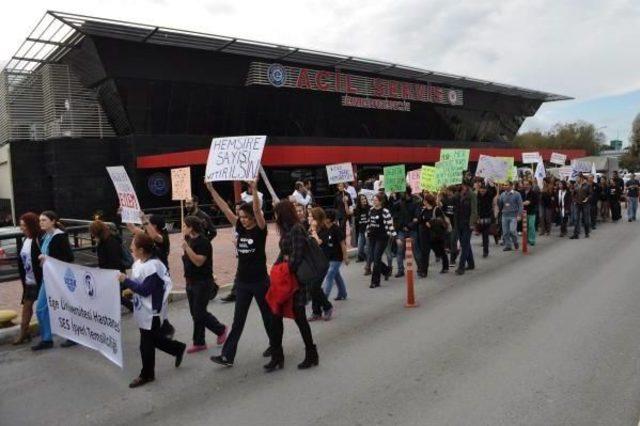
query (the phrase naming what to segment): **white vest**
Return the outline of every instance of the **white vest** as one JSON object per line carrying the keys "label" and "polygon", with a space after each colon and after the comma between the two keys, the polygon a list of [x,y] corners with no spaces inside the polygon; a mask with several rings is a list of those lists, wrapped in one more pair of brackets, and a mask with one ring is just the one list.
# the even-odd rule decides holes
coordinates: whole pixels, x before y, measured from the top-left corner
{"label": "white vest", "polygon": [[133,298],[134,312],[133,314],[140,329],[150,330],[152,326],[153,316],[159,316],[162,322],[167,316],[168,297],[172,287],[172,283],[167,270],[160,260],[153,258],[143,262],[136,260],[132,267],[131,278],[141,284],[147,277],[157,274],[164,282],[164,290],[161,311],[157,312],[153,310],[152,299],[151,295],[145,297],[135,293]]}

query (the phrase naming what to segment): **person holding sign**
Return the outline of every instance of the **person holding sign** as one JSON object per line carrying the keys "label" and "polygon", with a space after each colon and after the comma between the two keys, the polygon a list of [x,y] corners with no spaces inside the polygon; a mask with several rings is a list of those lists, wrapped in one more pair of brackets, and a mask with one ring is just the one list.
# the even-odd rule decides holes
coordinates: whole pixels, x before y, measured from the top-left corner
{"label": "person holding sign", "polygon": [[[74,257],[73,252],[69,243],[68,235],[63,231],[63,227],[59,220],[58,215],[52,211],[45,211],[41,213],[39,220],[40,227],[44,234],[40,243],[40,248],[41,254],[38,258],[42,266],[47,256],[69,263],[74,262]],[[40,329],[41,341],[30,349],[36,351],[53,348],[53,344],[47,296],[44,283],[39,289],[38,298],[36,304],[36,312]],[[67,347],[75,345],[75,341],[67,340],[60,345],[63,347]]]}
{"label": "person holding sign", "polygon": [[186,283],[186,290],[189,307],[193,322],[193,344],[186,353],[193,353],[208,349],[205,342],[205,328],[217,335],[217,344],[222,345],[227,339],[227,327],[218,321],[216,317],[206,310],[213,293],[217,293],[218,288],[213,279],[213,271],[212,248],[210,241],[204,236],[204,227],[201,220],[194,216],[187,216],[184,220],[183,231],[184,239],[182,246],[184,253],[182,257],[184,268],[184,275]]}
{"label": "person holding sign", "polygon": [[346,236],[346,225],[349,217],[352,213],[352,207],[353,203],[352,199],[350,195],[347,191],[344,183],[338,183],[337,186],[338,193],[336,195],[334,201],[334,208],[336,211],[336,217],[339,224],[340,229]]}
{"label": "person holding sign", "polygon": [[269,338],[270,348],[274,347],[271,330],[272,315],[265,298],[269,285],[269,277],[267,272],[265,247],[267,236],[267,225],[261,207],[255,182],[250,182],[248,186],[252,187],[253,200],[251,204],[242,204],[235,215],[210,182],[206,184],[215,204],[219,207],[229,222],[235,229],[238,264],[234,283],[236,299],[233,322],[230,333],[219,356],[212,356],[210,361],[227,366],[233,366],[238,343],[242,334],[252,300],[255,299],[261,314],[263,323],[266,333]]}
{"label": "person holding sign", "polygon": [[187,344],[169,338],[162,331],[161,326],[162,320],[166,318],[168,298],[172,285],[166,267],[154,255],[154,243],[150,236],[140,233],[135,236],[131,245],[131,250],[135,261],[132,267],[131,279],[121,272],[119,279],[120,283],[134,292],[134,317],[140,329],[140,350],[142,362],[142,369],[138,377],[129,384],[129,388],[137,388],[155,380],[155,347],[175,357],[175,367],[180,367]]}

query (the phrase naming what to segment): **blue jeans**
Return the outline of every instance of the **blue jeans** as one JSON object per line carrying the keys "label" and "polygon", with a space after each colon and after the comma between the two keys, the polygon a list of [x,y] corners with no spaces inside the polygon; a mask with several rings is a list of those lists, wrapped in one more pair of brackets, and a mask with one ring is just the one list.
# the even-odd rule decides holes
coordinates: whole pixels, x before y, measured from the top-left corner
{"label": "blue jeans", "polygon": [[36,313],[39,325],[40,333],[42,341],[52,341],[52,336],[49,313],[47,297],[44,282],[41,286],[36,303]]}
{"label": "blue jeans", "polygon": [[635,220],[636,220],[636,216],[638,205],[638,197],[628,197],[628,219]]}
{"label": "blue jeans", "polygon": [[344,281],[340,273],[340,267],[342,263],[341,261],[329,261],[329,268],[325,277],[323,285],[324,291],[328,298],[333,288],[334,280],[336,284],[338,289],[338,293],[337,297],[342,298],[346,298],[347,296],[346,286]]}
{"label": "blue jeans", "polygon": [[368,242],[366,236],[365,231],[358,233],[357,239],[357,243],[358,251],[357,257],[359,260],[363,260],[367,262],[367,265],[370,265],[370,259],[368,247]]}
{"label": "blue jeans", "polygon": [[505,248],[511,248],[512,244],[518,247],[517,226],[517,220],[516,216],[502,214],[502,225],[503,239],[505,244]]}
{"label": "blue jeans", "polygon": [[396,260],[397,262],[398,272],[405,272],[404,263],[406,251],[406,238],[411,238],[412,242],[412,249],[414,260],[414,266],[416,263],[417,259],[420,259],[420,249],[418,240],[417,235],[417,231],[398,231],[396,236],[397,252]]}

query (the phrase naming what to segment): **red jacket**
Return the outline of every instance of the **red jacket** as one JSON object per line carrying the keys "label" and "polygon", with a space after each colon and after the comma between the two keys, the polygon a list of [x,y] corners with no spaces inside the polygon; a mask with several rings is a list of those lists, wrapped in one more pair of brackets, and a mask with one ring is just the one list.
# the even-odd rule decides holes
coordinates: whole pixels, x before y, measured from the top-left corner
{"label": "red jacket", "polygon": [[294,318],[293,307],[293,297],[295,293],[299,288],[297,280],[295,276],[290,270],[287,262],[282,262],[272,266],[270,273],[270,286],[267,292],[266,297],[267,302],[273,314],[278,316],[282,316],[293,319]]}

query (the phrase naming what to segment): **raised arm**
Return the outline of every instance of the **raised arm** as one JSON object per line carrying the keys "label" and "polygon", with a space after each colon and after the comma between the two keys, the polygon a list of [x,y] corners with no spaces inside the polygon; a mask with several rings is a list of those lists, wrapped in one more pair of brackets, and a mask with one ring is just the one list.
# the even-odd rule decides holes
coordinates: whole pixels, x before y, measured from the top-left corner
{"label": "raised arm", "polygon": [[266,221],[263,214],[262,208],[256,181],[253,181],[249,183],[252,190],[252,197],[253,211],[257,226],[261,229],[265,229],[266,225]]}
{"label": "raised arm", "polygon": [[206,186],[212,197],[214,202],[223,213],[231,225],[235,227],[238,219],[237,217],[224,200],[215,189],[211,182],[207,182]]}

